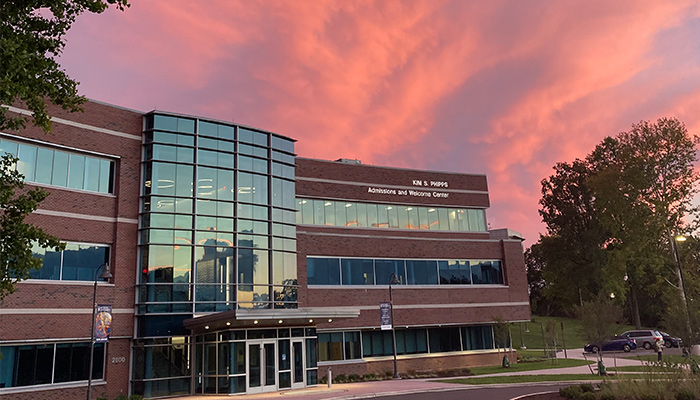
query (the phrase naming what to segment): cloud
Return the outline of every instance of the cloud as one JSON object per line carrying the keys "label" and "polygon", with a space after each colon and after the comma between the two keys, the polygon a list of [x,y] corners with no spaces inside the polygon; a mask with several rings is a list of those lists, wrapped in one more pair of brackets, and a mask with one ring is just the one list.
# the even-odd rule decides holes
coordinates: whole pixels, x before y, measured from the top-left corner
{"label": "cloud", "polygon": [[532,241],[542,229],[537,212],[540,182],[557,162],[585,156],[604,136],[615,134],[640,120],[677,115],[692,129],[700,129],[699,8],[693,1],[552,2],[548,1],[509,2],[419,1],[222,1],[198,2],[171,0],[134,3],[127,11],[81,16],[70,34],[62,63],[88,97],[145,111],[155,108],[247,124],[296,138],[299,155],[320,158],[357,158],[372,164],[488,174],[493,207],[488,213],[493,223],[521,231]]}

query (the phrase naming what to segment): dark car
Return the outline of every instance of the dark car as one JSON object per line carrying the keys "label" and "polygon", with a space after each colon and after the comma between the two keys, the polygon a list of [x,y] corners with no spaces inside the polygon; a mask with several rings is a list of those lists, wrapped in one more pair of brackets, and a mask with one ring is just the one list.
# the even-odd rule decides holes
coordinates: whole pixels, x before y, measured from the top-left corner
{"label": "dark car", "polygon": [[584,351],[592,353],[597,353],[602,350],[603,352],[608,351],[620,351],[629,352],[632,350],[637,348],[636,340],[625,337],[617,336],[613,337],[600,343],[596,343],[586,344],[584,347]]}
{"label": "dark car", "polygon": [[678,337],[674,337],[665,332],[659,331],[659,332],[662,336],[664,341],[664,345],[667,347],[673,347],[677,348],[681,346],[682,344],[682,339]]}

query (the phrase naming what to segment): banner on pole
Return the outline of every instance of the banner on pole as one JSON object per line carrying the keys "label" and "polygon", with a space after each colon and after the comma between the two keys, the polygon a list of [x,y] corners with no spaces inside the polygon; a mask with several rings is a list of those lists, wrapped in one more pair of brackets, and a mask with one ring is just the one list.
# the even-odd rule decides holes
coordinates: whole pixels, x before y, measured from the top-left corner
{"label": "banner on pole", "polygon": [[391,313],[391,303],[386,302],[382,302],[380,305],[380,324],[381,330],[391,330],[393,323]]}
{"label": "banner on pole", "polygon": [[112,315],[112,305],[97,305],[97,311],[95,317],[95,343],[103,343],[108,342],[111,331]]}

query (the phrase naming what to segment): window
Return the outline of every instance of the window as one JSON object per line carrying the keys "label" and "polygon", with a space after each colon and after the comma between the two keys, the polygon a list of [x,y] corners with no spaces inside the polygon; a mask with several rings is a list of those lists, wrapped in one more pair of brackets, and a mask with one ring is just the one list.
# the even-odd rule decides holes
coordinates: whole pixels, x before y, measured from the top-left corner
{"label": "window", "polygon": [[[324,199],[309,199],[297,198],[297,223],[315,225],[405,229],[436,230],[458,232],[486,232],[485,210],[481,209],[459,209],[453,208],[376,204]],[[248,157],[239,157],[241,160]],[[243,169],[242,165],[238,168]]]}
{"label": "window", "polygon": [[[10,346],[0,346],[0,388],[29,386],[87,380],[88,378],[90,346],[89,342]],[[95,346],[93,360],[94,366],[93,379],[102,379],[104,367],[104,344],[98,342]]]}
{"label": "window", "polygon": [[392,275],[396,274],[399,284],[404,285],[478,285],[485,284],[500,285],[504,284],[501,260],[484,260],[480,261],[460,260],[438,260],[424,259],[402,260],[359,258],[307,257],[307,284],[312,285],[388,285],[391,281]]}
{"label": "window", "polygon": [[339,259],[331,258],[307,258],[307,279],[309,285],[340,285],[340,270]]}
{"label": "window", "polygon": [[374,285],[374,270],[373,261],[370,259],[342,259],[341,263],[342,283],[344,285]]}
{"label": "window", "polygon": [[44,249],[35,244],[32,249],[33,257],[42,259],[43,263],[41,268],[37,271],[31,271],[30,273],[33,279],[58,280],[87,281],[93,281],[96,277],[95,275],[98,268],[109,261],[109,247],[104,245],[85,244],[73,243],[67,243],[65,250],[58,252],[48,249]]}
{"label": "window", "polygon": [[7,153],[16,156],[19,160],[16,166],[17,170],[24,175],[25,181],[102,193],[113,193],[114,162],[96,157],[80,155],[37,146],[30,144],[18,143],[2,139],[0,143],[0,157]]}

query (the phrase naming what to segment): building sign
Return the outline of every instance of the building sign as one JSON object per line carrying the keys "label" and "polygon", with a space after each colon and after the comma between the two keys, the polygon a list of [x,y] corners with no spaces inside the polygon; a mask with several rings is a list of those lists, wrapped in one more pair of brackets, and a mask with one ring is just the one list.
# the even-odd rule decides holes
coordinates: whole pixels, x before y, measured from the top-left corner
{"label": "building sign", "polygon": [[368,193],[398,196],[408,196],[434,198],[449,198],[449,193],[435,190],[433,189],[445,189],[449,187],[449,183],[445,181],[412,180],[410,185],[425,188],[429,188],[429,190],[384,188],[378,187],[368,187]]}
{"label": "building sign", "polygon": [[387,302],[381,302],[380,305],[380,324],[381,330],[391,330],[393,323],[391,313],[391,304]]}
{"label": "building sign", "polygon": [[97,310],[94,323],[95,329],[94,335],[95,339],[95,343],[101,343],[108,342],[111,331],[112,314],[111,316],[112,309],[112,305],[97,305]]}

